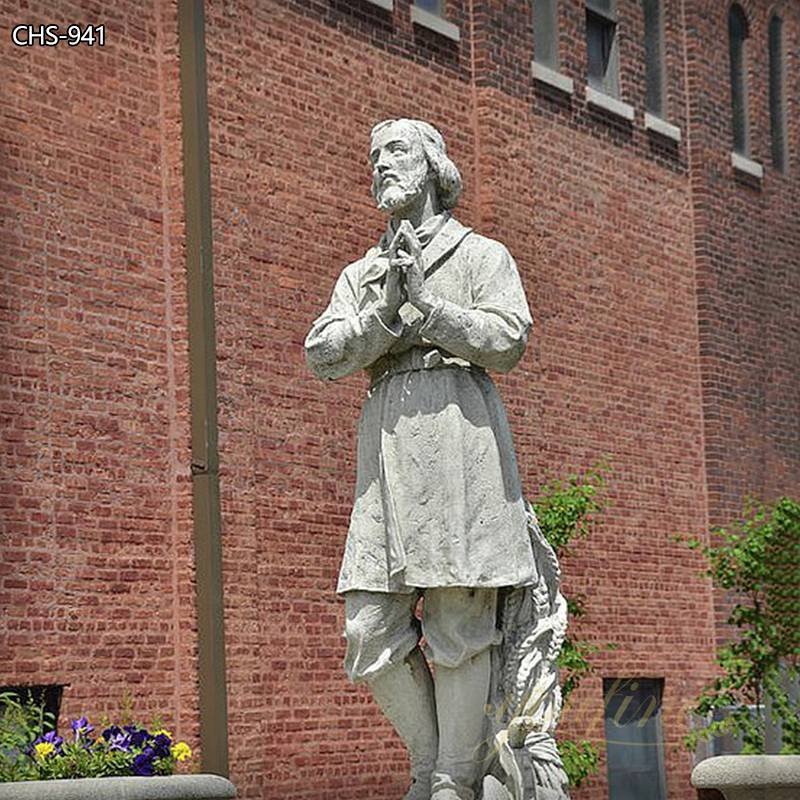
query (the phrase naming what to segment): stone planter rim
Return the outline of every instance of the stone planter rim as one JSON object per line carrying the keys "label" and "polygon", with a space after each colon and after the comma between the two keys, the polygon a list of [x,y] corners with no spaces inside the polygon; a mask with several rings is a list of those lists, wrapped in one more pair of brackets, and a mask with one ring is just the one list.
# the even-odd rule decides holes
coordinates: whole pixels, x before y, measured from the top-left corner
{"label": "stone planter rim", "polygon": [[691,782],[697,788],[712,788],[721,790],[732,788],[800,787],[800,755],[727,755],[711,757],[700,762],[692,771]]}
{"label": "stone planter rim", "polygon": [[233,784],[224,777],[210,774],[144,777],[110,777],[0,783],[0,800],[228,800],[236,797],[236,790]]}

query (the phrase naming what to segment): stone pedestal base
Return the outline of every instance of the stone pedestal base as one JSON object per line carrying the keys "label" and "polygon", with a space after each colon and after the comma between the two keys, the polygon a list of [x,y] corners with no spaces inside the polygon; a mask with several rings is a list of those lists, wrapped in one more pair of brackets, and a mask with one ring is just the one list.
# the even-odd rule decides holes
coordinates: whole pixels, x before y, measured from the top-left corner
{"label": "stone pedestal base", "polygon": [[232,783],[221,776],[206,774],[151,777],[113,777],[0,783],[0,800],[229,800],[236,797],[236,790]]}
{"label": "stone pedestal base", "polygon": [[707,759],[699,763],[692,772],[692,785],[701,790],[718,790],[726,800],[798,800],[800,796],[800,756],[756,755],[720,756]]}

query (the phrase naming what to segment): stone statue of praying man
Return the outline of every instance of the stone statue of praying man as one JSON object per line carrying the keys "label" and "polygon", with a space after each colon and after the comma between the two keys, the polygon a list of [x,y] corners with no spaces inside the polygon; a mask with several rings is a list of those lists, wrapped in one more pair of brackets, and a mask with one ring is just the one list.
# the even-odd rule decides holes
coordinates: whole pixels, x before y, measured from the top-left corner
{"label": "stone statue of praying man", "polygon": [[[377,245],[341,272],[327,308],[313,324],[305,343],[308,364],[319,378],[335,380],[365,368],[371,380],[359,424],[355,498],[337,590],[345,599],[346,672],[351,680],[364,682],[408,749],[413,780],[404,800],[472,800],[476,798],[566,798],[565,779],[551,734],[561,706],[555,661],[567,621],[558,585],[558,566],[523,498],[508,421],[489,371],[508,372],[522,357],[532,320],[514,259],[502,244],[479,234],[452,217],[463,183],[439,132],[427,122],[399,118],[376,124],[371,133],[372,192],[379,208],[388,214],[388,227]],[[422,595],[421,624],[415,612]]]}

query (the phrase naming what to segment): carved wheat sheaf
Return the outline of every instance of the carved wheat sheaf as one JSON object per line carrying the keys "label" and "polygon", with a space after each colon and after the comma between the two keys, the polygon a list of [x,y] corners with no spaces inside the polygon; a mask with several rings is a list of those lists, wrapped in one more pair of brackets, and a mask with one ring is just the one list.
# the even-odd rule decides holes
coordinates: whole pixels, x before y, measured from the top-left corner
{"label": "carved wheat sheaf", "polygon": [[508,800],[530,800],[541,797],[567,800],[566,779],[553,735],[562,706],[557,661],[566,634],[567,618],[566,602],[560,591],[560,568],[556,554],[542,533],[532,507],[526,503],[529,533],[540,573],[538,585],[510,591],[504,598],[500,622],[504,636],[501,648],[498,681],[504,711],[495,739],[499,764],[505,777],[504,796]]}
{"label": "carved wheat sheaf", "polygon": [[[527,503],[528,527],[540,570],[540,580],[536,586],[514,591],[507,596],[503,620],[506,645],[504,656],[505,667],[503,684],[509,709],[523,714],[524,701],[534,688],[532,681],[536,668],[546,665],[552,670],[564,641],[566,630],[566,603],[560,592],[560,567],[554,551],[543,535],[532,507]],[[557,672],[554,677],[557,682]]]}

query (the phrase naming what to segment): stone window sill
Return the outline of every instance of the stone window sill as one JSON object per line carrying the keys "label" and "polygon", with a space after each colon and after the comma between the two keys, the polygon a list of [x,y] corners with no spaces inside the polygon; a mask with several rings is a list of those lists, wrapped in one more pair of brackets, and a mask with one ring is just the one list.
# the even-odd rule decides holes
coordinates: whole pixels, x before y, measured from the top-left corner
{"label": "stone window sill", "polygon": [[437,15],[416,6],[417,5],[411,5],[411,19],[412,23],[429,29],[455,42],[460,42],[460,29],[454,24]]}
{"label": "stone window sill", "polygon": [[759,163],[744,156],[736,152],[731,152],[731,163],[734,169],[742,173],[760,180],[763,178],[763,166]]}
{"label": "stone window sill", "polygon": [[616,98],[610,96],[587,85],[586,88],[586,97],[587,103],[630,122],[634,121],[634,110],[632,106]]}
{"label": "stone window sill", "polygon": [[365,0],[369,3],[387,11],[393,11],[394,4],[393,0]]}
{"label": "stone window sill", "polygon": [[569,95],[574,94],[574,83],[572,79],[534,60],[531,64],[532,77],[537,81],[547,85]]}
{"label": "stone window sill", "polygon": [[648,112],[645,112],[645,129],[656,133],[661,136],[669,139],[677,143],[681,142],[681,129],[677,126],[671,124],[659,117]]}

